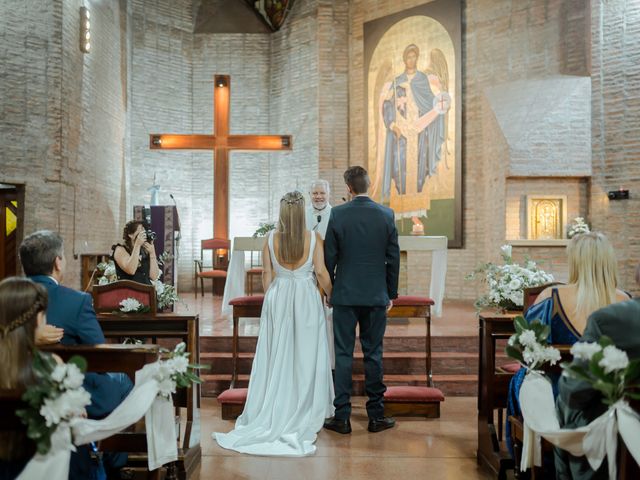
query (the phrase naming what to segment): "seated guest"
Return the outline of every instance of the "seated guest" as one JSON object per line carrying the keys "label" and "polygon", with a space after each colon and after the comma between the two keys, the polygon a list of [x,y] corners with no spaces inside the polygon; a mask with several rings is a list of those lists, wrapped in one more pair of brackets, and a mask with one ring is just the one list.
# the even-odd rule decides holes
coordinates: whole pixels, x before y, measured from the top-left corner
{"label": "seated guest", "polygon": [[140,283],[150,285],[152,280],[158,280],[160,273],[153,241],[148,238],[142,221],[131,220],[124,226],[123,237],[124,244],[117,244],[112,247],[112,253],[111,257],[114,262],[118,279],[121,280],[131,280]]}
{"label": "seated guest", "polygon": [[[33,233],[25,238],[19,247],[19,254],[24,272],[30,279],[46,288],[48,295],[47,322],[64,330],[61,344],[68,345],[84,344],[92,345],[105,343],[105,337],[97,320],[90,295],[60,285],[63,279],[66,266],[62,237],[55,232],[44,230]],[[88,373],[85,376],[84,387],[91,395],[91,403],[87,408],[88,417],[95,419],[103,418],[113,411],[131,391],[133,385],[129,377],[121,373],[108,373],[104,374]],[[116,461],[108,465],[115,468],[123,465],[127,458],[120,455]],[[105,463],[109,463],[112,458],[105,455]]]}
{"label": "seated guest", "polygon": [[[45,312],[47,308],[47,293],[45,288],[27,279],[13,277],[0,281],[0,389],[24,389],[35,381],[32,371],[32,353],[35,347],[37,332],[45,325]],[[0,479],[15,479],[35,452],[35,446],[27,437],[25,432],[0,431]]]}
{"label": "seated guest", "polygon": [[[640,358],[640,299],[634,299],[605,307],[596,311],[590,316],[580,342],[598,342],[601,336],[609,336],[616,346],[626,352],[630,360]],[[560,427],[572,429],[587,425],[606,411],[607,407],[602,401],[602,395],[587,383],[570,377],[562,376],[558,385],[558,396],[556,405]],[[554,449],[557,479],[607,479],[608,473],[606,458],[597,472],[592,471],[585,457],[574,457],[564,450]],[[636,282],[640,285],[640,264],[636,271]]]}
{"label": "seated guest", "polygon": [[[525,318],[529,323],[537,319],[551,328],[548,342],[553,344],[572,345],[578,340],[584,331],[587,319],[592,312],[607,305],[628,300],[629,296],[617,288],[617,266],[614,249],[604,234],[592,232],[574,236],[567,247],[569,271],[569,284],[545,288],[537,298],[535,303],[526,311]],[[507,415],[521,415],[518,396],[526,371],[522,368],[512,378],[509,387]],[[507,421],[507,442],[511,451],[510,423]],[[555,392],[557,379],[552,379]]]}

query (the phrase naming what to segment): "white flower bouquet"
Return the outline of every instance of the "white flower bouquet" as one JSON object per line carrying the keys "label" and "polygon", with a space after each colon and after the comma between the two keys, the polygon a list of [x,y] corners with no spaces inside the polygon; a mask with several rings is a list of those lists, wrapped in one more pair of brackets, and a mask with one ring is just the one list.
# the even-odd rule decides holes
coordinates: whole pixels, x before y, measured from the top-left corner
{"label": "white flower bouquet", "polygon": [[563,374],[587,382],[596,390],[603,394],[603,403],[611,406],[620,400],[629,399],[640,400],[640,359],[630,361],[626,352],[617,348],[609,337],[603,335],[597,343],[577,342],[572,346],[571,352],[574,357],[572,363],[562,363]]}
{"label": "white flower bouquet", "polygon": [[119,305],[120,305],[119,311],[123,313],[145,313],[150,311],[150,307],[142,304],[135,298],[128,297],[128,298],[122,300]]}
{"label": "white flower bouquet", "polygon": [[155,288],[156,292],[157,305],[159,309],[163,309],[172,305],[180,300],[177,294],[175,286],[163,283],[159,280],[151,281]]}
{"label": "white flower bouquet", "polygon": [[499,265],[490,262],[479,266],[475,271],[465,277],[469,280],[475,279],[478,275],[483,274],[483,280],[489,285],[489,293],[480,297],[474,304],[478,310],[488,307],[496,307],[506,310],[513,310],[522,309],[524,300],[523,289],[543,285],[553,281],[553,276],[541,270],[533,260],[526,259],[524,265],[515,264],[512,259],[512,247],[504,244],[501,248],[501,255],[505,264]]}
{"label": "white flower bouquet", "polygon": [[186,350],[186,344],[182,342],[175,347],[172,352],[168,352],[166,360],[158,362],[157,371],[155,377],[159,384],[159,395],[169,397],[175,392],[177,387],[183,388],[190,387],[193,383],[198,384],[203,382],[195,373],[196,370],[203,369],[208,367],[202,365],[189,363],[189,354]]}
{"label": "white flower bouquet", "polygon": [[37,382],[27,388],[22,398],[30,407],[15,411],[27,428],[27,436],[35,442],[38,453],[45,455],[53,447],[68,445],[71,440],[64,436],[69,434],[69,429],[65,428],[73,418],[82,416],[86,413],[85,407],[91,403],[91,396],[82,386],[87,362],[81,357],[75,356],[71,358],[67,364],[57,364],[53,357],[36,350],[34,354],[33,369]]}
{"label": "white flower bouquet", "polygon": [[530,323],[525,320],[523,316],[517,316],[514,320],[514,325],[516,332],[509,339],[505,350],[508,356],[518,361],[525,367],[531,370],[538,369],[546,364],[555,365],[561,358],[560,351],[554,347],[548,345],[548,337],[550,333],[550,326],[541,324],[537,319]]}
{"label": "white flower bouquet", "polygon": [[573,221],[569,226],[567,235],[570,240],[572,238],[576,235],[590,232],[590,229],[587,223],[585,222],[583,217],[576,217]]}

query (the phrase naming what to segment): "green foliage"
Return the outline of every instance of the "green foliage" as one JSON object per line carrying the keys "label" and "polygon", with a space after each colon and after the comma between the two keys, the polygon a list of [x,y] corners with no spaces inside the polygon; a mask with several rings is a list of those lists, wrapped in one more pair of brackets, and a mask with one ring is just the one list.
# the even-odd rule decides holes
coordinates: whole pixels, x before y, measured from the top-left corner
{"label": "green foliage", "polygon": [[262,222],[260,223],[259,224],[259,228],[254,232],[253,237],[253,238],[262,237],[268,234],[270,231],[275,229],[275,222]]}

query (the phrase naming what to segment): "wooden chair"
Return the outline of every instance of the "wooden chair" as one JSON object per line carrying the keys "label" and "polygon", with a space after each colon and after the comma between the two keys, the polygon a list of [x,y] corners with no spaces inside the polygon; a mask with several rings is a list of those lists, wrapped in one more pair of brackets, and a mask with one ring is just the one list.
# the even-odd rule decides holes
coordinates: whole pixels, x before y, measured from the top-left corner
{"label": "wooden chair", "polygon": [[[194,260],[194,274],[195,292],[196,298],[198,293],[197,282],[199,278],[202,296],[204,296],[204,279],[212,279],[212,290],[214,294],[222,294],[226,280],[229,261],[231,242],[227,239],[220,239],[214,238],[212,239],[201,240],[200,260]],[[211,265],[205,265],[204,254],[205,251],[211,251],[212,259]],[[216,290],[216,282],[222,282],[221,289]]]}
{"label": "wooden chair", "polygon": [[[258,280],[261,280],[263,271],[264,271],[261,261],[261,252],[250,251],[250,266],[246,273],[246,294],[250,296],[254,294],[253,286],[254,278],[258,276]],[[254,253],[257,253],[258,261],[255,265],[254,263]]]}
{"label": "wooden chair", "polygon": [[100,313],[118,311],[120,308],[120,302],[127,298],[133,298],[139,301],[143,305],[149,307],[151,314],[156,314],[157,308],[157,303],[155,287],[152,285],[147,285],[129,280],[120,280],[109,284],[101,285],[95,285],[92,291],[95,312]]}

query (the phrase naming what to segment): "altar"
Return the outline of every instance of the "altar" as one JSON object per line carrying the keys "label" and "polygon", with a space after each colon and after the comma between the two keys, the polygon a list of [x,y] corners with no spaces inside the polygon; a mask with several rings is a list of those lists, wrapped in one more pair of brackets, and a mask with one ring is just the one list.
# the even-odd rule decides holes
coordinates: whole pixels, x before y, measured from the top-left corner
{"label": "altar", "polygon": [[[442,304],[444,297],[447,263],[447,236],[399,236],[399,246],[401,252],[421,251],[432,251],[432,259],[429,292],[429,297],[434,300],[433,315],[442,317]],[[245,256],[245,252],[259,251],[263,249],[266,237],[235,237],[234,239],[224,292],[222,304],[222,315],[228,315],[232,314],[232,308],[229,304],[230,300],[245,295],[246,272],[247,268]]]}

